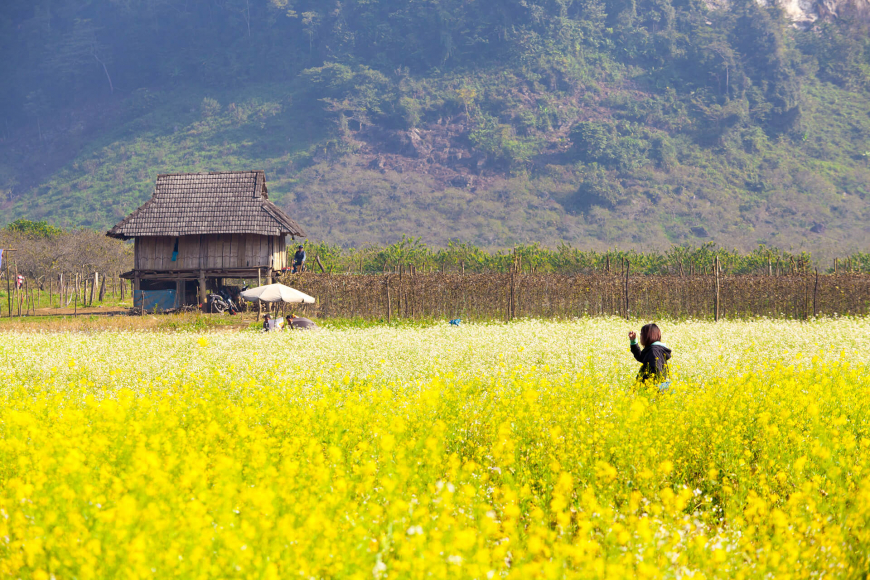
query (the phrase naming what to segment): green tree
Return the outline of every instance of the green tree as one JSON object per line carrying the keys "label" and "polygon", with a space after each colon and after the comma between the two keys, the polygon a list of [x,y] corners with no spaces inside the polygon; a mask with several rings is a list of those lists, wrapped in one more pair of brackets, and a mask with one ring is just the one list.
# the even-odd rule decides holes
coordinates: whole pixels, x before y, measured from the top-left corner
{"label": "green tree", "polygon": [[760,121],[774,132],[785,132],[796,126],[800,119],[800,79],[795,69],[795,53],[790,47],[786,37],[784,18],[777,8],[767,9],[750,0],[742,5],[742,15],[737,21],[734,31],[736,45],[742,56],[748,74],[752,81],[760,90],[766,103],[753,102],[755,112]]}
{"label": "green tree", "polygon": [[44,221],[31,221],[23,218],[14,221],[7,225],[5,229],[10,232],[45,238],[52,237],[63,233],[63,230],[51,225]]}

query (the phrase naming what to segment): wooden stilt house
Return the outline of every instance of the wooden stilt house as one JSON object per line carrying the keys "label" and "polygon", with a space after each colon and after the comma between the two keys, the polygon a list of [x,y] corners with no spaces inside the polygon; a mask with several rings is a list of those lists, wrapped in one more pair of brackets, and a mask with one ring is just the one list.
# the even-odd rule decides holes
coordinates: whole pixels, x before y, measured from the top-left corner
{"label": "wooden stilt house", "polygon": [[286,237],[293,239],[306,236],[299,225],[269,200],[264,171],[226,172],[159,175],[151,199],[106,233],[110,237],[134,240],[134,268],[121,276],[134,280],[134,290],[174,290],[174,306],[205,303],[208,290],[218,288],[224,278],[269,280],[287,264]]}

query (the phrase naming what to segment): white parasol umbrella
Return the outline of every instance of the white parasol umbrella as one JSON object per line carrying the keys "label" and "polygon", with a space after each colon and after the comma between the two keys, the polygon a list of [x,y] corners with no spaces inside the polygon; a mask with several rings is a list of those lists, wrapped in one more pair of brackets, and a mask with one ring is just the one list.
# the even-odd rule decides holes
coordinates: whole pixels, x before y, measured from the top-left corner
{"label": "white parasol umbrella", "polygon": [[241,297],[250,302],[262,302],[271,303],[280,302],[298,304],[312,304],[316,302],[315,298],[297,290],[279,283],[275,283],[250,289],[241,293]]}

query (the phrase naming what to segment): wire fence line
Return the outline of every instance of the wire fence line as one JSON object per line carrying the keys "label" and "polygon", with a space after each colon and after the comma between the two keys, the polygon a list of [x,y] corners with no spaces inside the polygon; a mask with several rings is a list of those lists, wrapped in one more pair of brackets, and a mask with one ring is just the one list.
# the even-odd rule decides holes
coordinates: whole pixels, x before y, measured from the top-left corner
{"label": "wire fence line", "polygon": [[[651,276],[618,274],[580,275],[501,273],[485,274],[451,274],[447,273],[362,275],[322,274],[305,273],[285,276],[283,282],[317,298],[317,305],[309,308],[322,318],[409,319],[428,319],[507,320],[518,317],[563,318],[582,316],[616,316],[647,319],[668,318],[706,319],[715,317],[716,289],[715,276]],[[719,316],[724,319],[762,317],[804,319],[816,316],[853,316],[870,314],[870,274],[823,275],[808,274],[783,276],[719,275]]]}

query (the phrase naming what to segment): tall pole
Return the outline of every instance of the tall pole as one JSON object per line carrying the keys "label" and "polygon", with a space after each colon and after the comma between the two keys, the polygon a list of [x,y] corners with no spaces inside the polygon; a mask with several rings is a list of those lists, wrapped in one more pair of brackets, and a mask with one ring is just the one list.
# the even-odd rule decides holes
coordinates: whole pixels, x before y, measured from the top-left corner
{"label": "tall pole", "polygon": [[386,290],[387,312],[387,323],[390,324],[392,316],[392,310],[391,297],[390,290],[389,277],[387,277],[386,282]]}
{"label": "tall pole", "polygon": [[21,315],[21,311],[22,301],[20,288],[18,288],[18,277],[19,275],[17,267],[17,262],[15,266],[16,283],[15,287],[17,308],[17,315],[20,319]]}
{"label": "tall pole", "polygon": [[513,265],[510,270],[510,283],[509,308],[508,312],[509,314],[508,319],[512,321],[515,316],[515,273],[519,266],[519,261],[517,261],[516,265]]}
{"label": "tall pole", "polygon": [[715,281],[715,288],[714,311],[714,321],[718,322],[720,314],[720,290],[719,267],[719,258],[720,257],[716,256],[714,261]]}
{"label": "tall pole", "polygon": [[[9,266],[8,259],[5,260],[6,272],[7,289],[8,307],[8,317],[12,318],[12,302],[10,282]],[[10,250],[6,249],[8,250],[4,250],[4,254],[15,250]]]}
{"label": "tall pole", "polygon": [[[262,302],[258,299],[257,303],[258,309],[257,320],[259,321],[260,317],[262,313]],[[258,270],[258,287],[262,286],[262,275],[261,268],[258,267],[257,272]]]}

